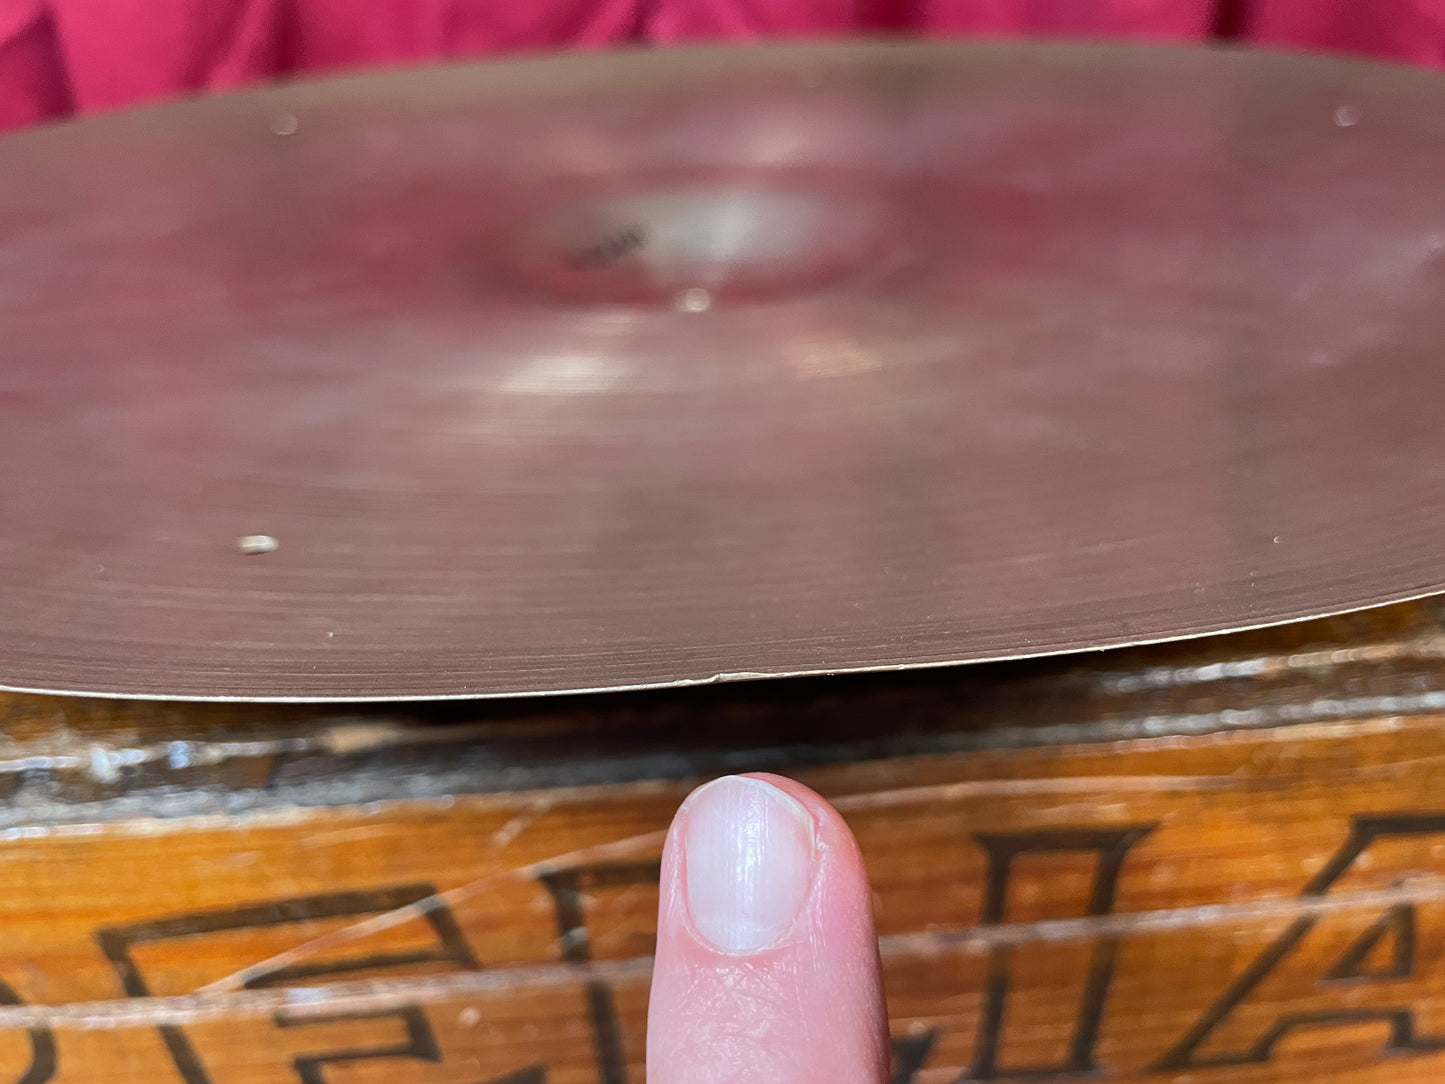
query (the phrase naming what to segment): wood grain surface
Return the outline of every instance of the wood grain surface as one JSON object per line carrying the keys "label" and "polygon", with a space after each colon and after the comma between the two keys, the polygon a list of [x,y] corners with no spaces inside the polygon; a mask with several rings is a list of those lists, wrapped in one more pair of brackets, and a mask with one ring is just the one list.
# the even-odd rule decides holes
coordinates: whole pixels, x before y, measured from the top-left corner
{"label": "wood grain surface", "polygon": [[796,775],[833,800],[857,832],[873,878],[895,1041],[897,1084],[992,1080],[1425,1082],[1445,1074],[1445,640],[1440,603],[1427,602],[1280,630],[1163,647],[920,674],[778,682],[621,697],[336,710],[9,697],[0,702],[0,1082],[183,1082],[187,1084],[640,1084],[660,838],[690,787],[720,772],[768,768]]}

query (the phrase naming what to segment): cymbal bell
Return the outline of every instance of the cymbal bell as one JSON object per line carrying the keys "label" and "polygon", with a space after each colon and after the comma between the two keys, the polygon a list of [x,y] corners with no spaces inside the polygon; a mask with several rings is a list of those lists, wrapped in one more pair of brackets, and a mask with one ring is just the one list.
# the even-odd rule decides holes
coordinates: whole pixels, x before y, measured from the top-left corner
{"label": "cymbal bell", "polygon": [[1263,54],[1128,47],[873,44],[622,54],[491,63],[281,87],[58,125],[0,141],[0,687],[106,695],[301,700],[506,696],[954,663],[1094,648],[1266,625],[1445,590],[1445,186],[1445,77],[1384,65]]}

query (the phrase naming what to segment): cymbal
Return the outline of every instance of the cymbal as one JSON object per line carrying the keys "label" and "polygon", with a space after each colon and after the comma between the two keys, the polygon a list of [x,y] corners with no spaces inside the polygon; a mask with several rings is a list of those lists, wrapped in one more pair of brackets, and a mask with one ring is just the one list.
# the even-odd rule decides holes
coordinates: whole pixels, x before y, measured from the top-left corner
{"label": "cymbal", "polygon": [[1445,77],[1391,66],[1279,55],[1118,46],[869,44],[622,54],[491,63],[288,86],[62,124],[0,140],[0,686],[148,698],[327,700],[521,695],[944,664],[1089,649],[1273,624],[1445,590],[1445,192]]}

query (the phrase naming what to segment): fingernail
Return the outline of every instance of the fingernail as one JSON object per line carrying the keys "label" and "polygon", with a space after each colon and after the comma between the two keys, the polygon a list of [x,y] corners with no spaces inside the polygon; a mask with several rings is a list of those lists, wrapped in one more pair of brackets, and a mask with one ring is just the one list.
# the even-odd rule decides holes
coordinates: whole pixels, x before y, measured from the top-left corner
{"label": "fingernail", "polygon": [[725,953],[752,953],[776,943],[791,927],[804,907],[812,882],[814,859],[813,819],[797,800],[765,781],[739,777],[723,777],[698,790],[689,801],[684,832],[686,899],[692,923],[698,934]]}

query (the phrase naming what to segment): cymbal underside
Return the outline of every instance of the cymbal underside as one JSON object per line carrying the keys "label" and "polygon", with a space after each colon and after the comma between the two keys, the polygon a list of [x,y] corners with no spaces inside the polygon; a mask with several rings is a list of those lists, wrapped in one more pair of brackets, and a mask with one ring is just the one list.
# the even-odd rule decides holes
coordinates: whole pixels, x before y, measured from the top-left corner
{"label": "cymbal underside", "polygon": [[487,64],[293,86],[64,124],[0,140],[0,686],[22,689],[181,698],[376,699],[531,694],[946,663],[1068,651],[1281,622],[1445,590],[1445,305],[1445,77],[1387,66],[1273,55],[1128,47],[854,45],[611,55]]}

